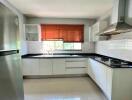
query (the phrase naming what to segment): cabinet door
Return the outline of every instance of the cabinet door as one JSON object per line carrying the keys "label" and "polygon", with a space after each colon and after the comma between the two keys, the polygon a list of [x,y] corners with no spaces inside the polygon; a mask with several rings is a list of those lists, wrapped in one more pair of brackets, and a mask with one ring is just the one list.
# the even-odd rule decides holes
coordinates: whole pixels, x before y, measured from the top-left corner
{"label": "cabinet door", "polygon": [[104,92],[106,92],[106,74],[107,76],[106,71],[106,67],[108,67],[92,59],[90,59],[90,67],[91,65],[90,70],[89,72],[91,76],[93,79]]}
{"label": "cabinet door", "polygon": [[39,69],[39,75],[52,75],[52,60],[50,59],[40,59],[39,62],[39,66],[40,64]]}
{"label": "cabinet door", "polygon": [[99,40],[99,36],[96,35],[99,33],[99,22],[96,22],[91,28],[92,41],[98,41]]}
{"label": "cabinet door", "polygon": [[25,30],[26,40],[29,41],[36,41],[40,40],[39,37],[40,39],[39,33],[40,29],[40,25],[36,24],[25,24]]}
{"label": "cabinet door", "polygon": [[112,92],[112,83],[113,73],[113,69],[111,68],[107,68],[107,81],[106,90],[106,94],[109,100],[111,100]]}
{"label": "cabinet door", "polygon": [[39,60],[37,59],[22,59],[22,65],[23,71],[23,75],[38,75],[39,73]]}
{"label": "cabinet door", "polygon": [[95,81],[95,76],[94,69],[93,65],[94,66],[93,60],[91,59],[90,58],[88,62],[89,64],[88,69],[88,73],[91,78]]}
{"label": "cabinet door", "polygon": [[99,31],[102,32],[107,28],[108,28],[110,24],[111,16],[110,15],[108,16],[107,17],[102,19],[102,20],[99,21],[100,25],[99,26]]}
{"label": "cabinet door", "polygon": [[107,77],[106,79],[107,72],[106,74],[106,69],[107,65],[106,67],[105,65],[98,62],[97,61],[97,65],[98,65],[96,69],[96,74],[97,72],[96,77],[96,79],[98,84],[102,90],[106,93],[106,85]]}
{"label": "cabinet door", "polygon": [[63,74],[61,75],[65,74],[65,59],[54,59],[52,60],[53,64],[53,74],[56,75]]}

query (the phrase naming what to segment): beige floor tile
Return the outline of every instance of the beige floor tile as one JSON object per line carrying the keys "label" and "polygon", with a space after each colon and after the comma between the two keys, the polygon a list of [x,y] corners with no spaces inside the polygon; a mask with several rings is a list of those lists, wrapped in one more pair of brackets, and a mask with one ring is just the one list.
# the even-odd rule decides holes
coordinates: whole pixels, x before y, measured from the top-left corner
{"label": "beige floor tile", "polygon": [[28,79],[24,80],[24,84],[25,100],[106,100],[105,96],[103,94],[97,86],[87,77],[83,77],[79,78],[58,78],[40,79]]}

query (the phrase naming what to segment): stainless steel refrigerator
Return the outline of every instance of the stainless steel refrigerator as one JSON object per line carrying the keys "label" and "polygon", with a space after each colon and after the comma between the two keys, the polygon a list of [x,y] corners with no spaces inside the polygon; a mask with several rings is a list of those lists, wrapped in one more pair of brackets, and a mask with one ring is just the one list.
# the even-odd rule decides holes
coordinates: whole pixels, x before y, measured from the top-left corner
{"label": "stainless steel refrigerator", "polygon": [[15,14],[9,9],[1,3],[0,4],[0,100],[24,100],[23,85],[23,81],[21,69],[20,64],[19,46],[19,38],[18,40],[19,33],[19,29],[18,18],[16,14]]}

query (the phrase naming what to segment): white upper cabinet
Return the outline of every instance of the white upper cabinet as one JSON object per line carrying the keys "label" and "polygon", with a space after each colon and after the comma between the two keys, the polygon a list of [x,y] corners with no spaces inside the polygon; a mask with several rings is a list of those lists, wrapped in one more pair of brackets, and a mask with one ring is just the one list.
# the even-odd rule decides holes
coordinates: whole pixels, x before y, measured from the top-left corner
{"label": "white upper cabinet", "polygon": [[96,35],[99,31],[99,22],[96,22],[92,27],[92,33],[94,33]]}
{"label": "white upper cabinet", "polygon": [[98,41],[99,38],[100,37],[96,35],[99,33],[99,22],[97,22],[92,26],[91,27],[91,34],[90,32],[91,36],[92,39],[90,40],[94,41]]}
{"label": "white upper cabinet", "polygon": [[25,24],[25,32],[26,40],[29,41],[40,41],[40,25],[36,24]]}
{"label": "white upper cabinet", "polygon": [[110,25],[111,20],[111,16],[110,15],[104,18],[99,21],[100,25],[99,23],[99,29],[100,35],[103,31],[107,30],[105,29],[108,28]]}
{"label": "white upper cabinet", "polygon": [[127,6],[126,7],[127,11],[126,14],[126,22],[131,25],[132,25],[132,0],[126,0],[127,2]]}
{"label": "white upper cabinet", "polygon": [[111,20],[111,16],[112,10],[108,10],[110,11],[106,12],[104,16],[100,17],[96,23],[91,26],[91,36],[92,40],[91,38],[92,41],[97,41],[106,39],[108,37],[103,36],[99,36],[110,26]]}

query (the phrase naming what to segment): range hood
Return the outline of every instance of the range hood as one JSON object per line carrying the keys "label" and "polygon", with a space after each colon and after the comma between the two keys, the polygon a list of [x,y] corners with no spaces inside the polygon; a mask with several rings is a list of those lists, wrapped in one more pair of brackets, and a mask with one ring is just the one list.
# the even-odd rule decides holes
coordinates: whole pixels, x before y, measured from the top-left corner
{"label": "range hood", "polygon": [[126,4],[128,0],[114,0],[113,9],[112,10],[111,21],[109,27],[104,30],[101,35],[103,36],[104,35],[113,35],[123,33],[132,31],[132,26],[126,23],[125,20],[125,12],[129,11],[126,9]]}

